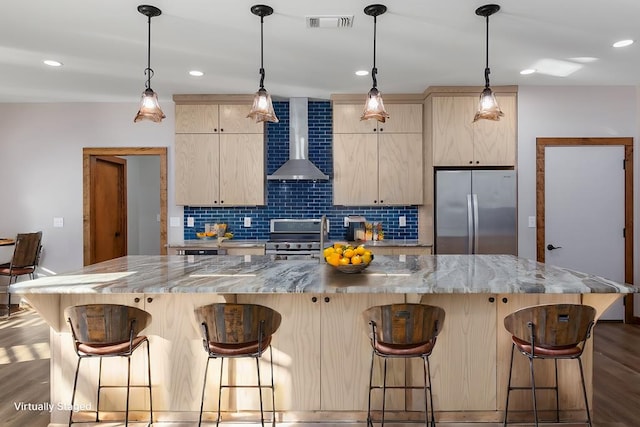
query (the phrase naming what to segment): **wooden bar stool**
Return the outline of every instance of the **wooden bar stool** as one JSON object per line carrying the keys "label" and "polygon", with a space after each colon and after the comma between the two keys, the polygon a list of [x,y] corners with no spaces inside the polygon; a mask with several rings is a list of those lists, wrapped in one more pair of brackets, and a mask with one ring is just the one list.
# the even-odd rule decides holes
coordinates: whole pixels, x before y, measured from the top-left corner
{"label": "wooden bar stool", "polygon": [[[273,357],[271,345],[272,336],[277,330],[281,322],[281,315],[273,309],[261,305],[251,304],[216,303],[201,307],[195,309],[195,315],[201,329],[204,349],[208,356],[205,369],[198,426],[201,426],[208,368],[210,360],[219,358],[221,362],[220,373],[220,384],[218,392],[218,405],[216,426],[220,424],[221,407],[221,396],[223,388],[258,388],[260,400],[261,424],[265,426],[262,392],[263,387],[271,389],[272,399],[272,425],[276,426],[275,415],[275,397],[273,367]],[[255,358],[257,371],[257,385],[222,385],[224,358],[245,358],[247,357]],[[262,385],[260,377],[260,358],[268,347],[269,352],[271,375],[271,385]]]}
{"label": "wooden bar stool", "polygon": [[[596,310],[590,306],[574,304],[550,304],[523,308],[508,315],[504,320],[505,329],[512,335],[512,346],[507,395],[505,409],[504,426],[507,426],[509,395],[512,390],[532,389],[534,420],[535,427],[539,425],[537,408],[536,391],[541,389],[554,390],[556,401],[556,423],[559,423],[558,359],[577,359],[579,366],[583,393],[587,417],[586,425],[592,426],[581,356],[586,342],[589,337],[595,321]],[[516,348],[522,354],[528,358],[530,369],[530,387],[516,387],[511,385],[514,353]],[[555,387],[536,387],[534,371],[534,359],[553,359],[555,370]]]}
{"label": "wooden bar stool", "polygon": [[[363,317],[366,323],[372,349],[369,384],[367,427],[372,427],[373,423],[371,415],[371,393],[373,389],[383,389],[381,426],[384,426],[386,389],[418,389],[423,388],[418,386],[386,386],[387,358],[422,358],[424,371],[425,415],[425,426],[435,426],[429,358],[436,343],[436,339],[443,326],[446,312],[440,307],[420,304],[392,304],[372,307],[363,312]],[[383,386],[373,385],[373,375],[374,361],[376,356],[383,358],[384,362]],[[431,417],[429,417],[429,407],[431,407]]]}
{"label": "wooden bar stool", "polygon": [[[90,304],[69,307],[65,309],[65,314],[71,329],[78,358],[75,374],[69,419],[69,427],[72,423],[73,413],[80,363],[84,358],[98,357],[100,361],[98,375],[98,383],[96,403],[96,422],[99,421],[100,390],[104,388],[127,387],[126,399],[125,425],[128,425],[129,415],[129,392],[131,387],[145,387],[149,389],[149,426],[153,423],[152,395],[149,342],[147,336],[137,335],[151,322],[151,315],[147,312],[137,308],[124,305],[106,304]],[[127,380],[126,386],[101,386],[102,361],[104,357],[126,357],[128,365]],[[131,355],[144,343],[146,343],[147,353],[148,385],[130,385],[131,367]]]}

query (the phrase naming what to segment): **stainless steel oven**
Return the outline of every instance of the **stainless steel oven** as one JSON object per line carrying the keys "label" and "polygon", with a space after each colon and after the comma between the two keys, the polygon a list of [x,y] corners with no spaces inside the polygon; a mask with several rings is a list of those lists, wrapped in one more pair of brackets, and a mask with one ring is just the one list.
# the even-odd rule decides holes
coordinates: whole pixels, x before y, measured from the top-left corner
{"label": "stainless steel oven", "polygon": [[270,219],[270,234],[265,246],[265,253],[268,255],[274,255],[281,259],[319,258],[321,250],[321,242],[325,240],[328,230],[323,225],[323,219]]}

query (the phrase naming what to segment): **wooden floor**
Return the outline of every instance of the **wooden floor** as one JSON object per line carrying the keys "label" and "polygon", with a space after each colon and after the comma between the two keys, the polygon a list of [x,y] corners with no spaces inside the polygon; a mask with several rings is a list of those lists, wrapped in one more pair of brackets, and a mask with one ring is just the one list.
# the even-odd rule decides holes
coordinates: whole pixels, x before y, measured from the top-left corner
{"label": "wooden floor", "polygon": [[[48,425],[49,413],[34,410],[16,408],[21,402],[35,404],[49,402],[49,327],[31,310],[24,310],[15,314],[8,320],[3,317],[0,323],[0,425],[8,427],[44,427]],[[618,323],[599,323],[594,330],[594,397],[595,427],[636,427],[640,425],[640,325],[626,325]],[[493,423],[437,423],[445,427],[499,427]],[[165,427],[186,427],[191,424],[173,423],[153,423]],[[414,427],[420,424],[406,424],[384,423],[389,427]],[[364,427],[365,423],[344,423],[337,426]],[[331,427],[337,424],[314,423],[307,426],[315,427]],[[294,427],[300,425],[295,423],[278,423],[279,427]],[[246,424],[221,424],[226,427],[249,426]],[[108,427],[124,424],[104,423],[100,427]],[[145,424],[129,423],[133,426]]]}

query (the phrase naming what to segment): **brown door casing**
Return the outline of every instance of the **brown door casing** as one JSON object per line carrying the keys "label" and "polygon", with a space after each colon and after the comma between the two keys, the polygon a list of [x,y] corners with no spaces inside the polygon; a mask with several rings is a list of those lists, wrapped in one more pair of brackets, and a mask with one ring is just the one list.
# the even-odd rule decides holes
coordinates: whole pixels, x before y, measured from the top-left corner
{"label": "brown door casing", "polygon": [[[576,147],[593,145],[606,146],[619,145],[624,146],[625,156],[625,205],[624,209],[625,217],[625,234],[624,238],[625,244],[625,270],[624,275],[626,283],[632,284],[634,268],[633,253],[633,137],[603,137],[601,138],[536,138],[536,223],[537,231],[536,240],[537,262],[545,262],[545,149],[549,146],[563,146]],[[625,297],[625,323],[640,323],[640,317],[634,315],[634,297],[632,293]]]}

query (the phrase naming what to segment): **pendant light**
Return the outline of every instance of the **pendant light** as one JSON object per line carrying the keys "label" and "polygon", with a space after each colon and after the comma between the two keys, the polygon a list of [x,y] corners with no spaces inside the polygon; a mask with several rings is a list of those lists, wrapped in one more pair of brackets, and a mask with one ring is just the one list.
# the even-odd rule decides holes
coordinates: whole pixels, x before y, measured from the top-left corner
{"label": "pendant light", "polygon": [[476,15],[486,17],[486,65],[484,73],[485,77],[485,87],[480,96],[478,111],[475,113],[474,122],[480,119],[484,119],[498,121],[504,114],[500,109],[494,94],[490,87],[489,76],[490,72],[489,63],[489,17],[500,10],[500,6],[495,4],[487,4],[476,9]]}
{"label": "pendant light", "polygon": [[247,116],[249,118],[255,119],[256,123],[261,122],[272,122],[277,123],[279,121],[275,114],[272,103],[271,97],[264,87],[265,71],[263,65],[263,61],[264,57],[263,52],[263,31],[264,17],[273,14],[273,8],[266,5],[255,5],[250,8],[252,13],[260,17],[261,32],[260,35],[261,62],[259,73],[260,73],[260,86],[258,91],[256,92],[250,112]]}
{"label": "pendant light", "polygon": [[371,74],[372,76],[373,86],[368,93],[363,113],[361,117],[361,120],[375,119],[384,123],[389,114],[385,110],[381,94],[377,88],[377,81],[376,76],[377,72],[376,63],[376,36],[377,16],[385,13],[387,9],[386,6],[379,4],[375,4],[365,7],[364,12],[366,15],[373,16],[374,20],[373,56],[373,66]]}
{"label": "pendant light", "polygon": [[161,14],[161,10],[155,6],[147,5],[140,5],[137,9],[140,13],[148,17],[148,64],[144,74],[147,76],[146,87],[145,91],[142,94],[139,110],[134,120],[136,122],[143,120],[150,120],[157,123],[166,117],[159,106],[157,94],[151,89],[150,80],[154,73],[150,66],[151,32],[151,18]]}

